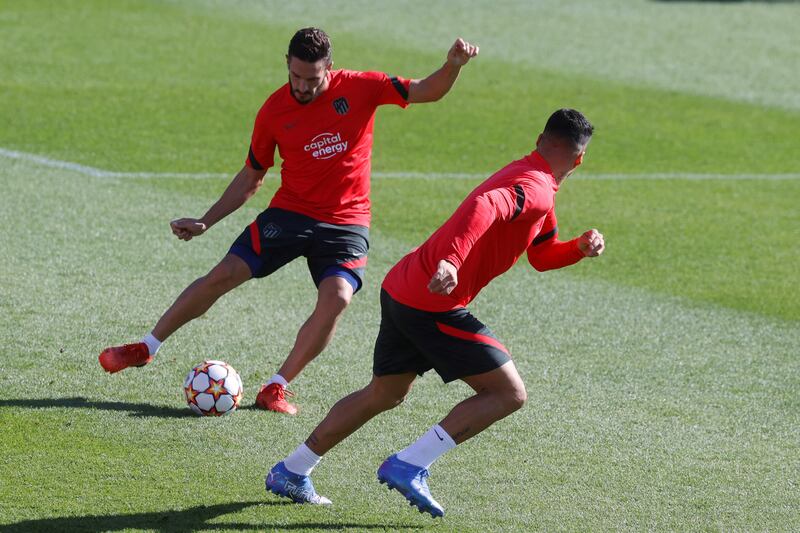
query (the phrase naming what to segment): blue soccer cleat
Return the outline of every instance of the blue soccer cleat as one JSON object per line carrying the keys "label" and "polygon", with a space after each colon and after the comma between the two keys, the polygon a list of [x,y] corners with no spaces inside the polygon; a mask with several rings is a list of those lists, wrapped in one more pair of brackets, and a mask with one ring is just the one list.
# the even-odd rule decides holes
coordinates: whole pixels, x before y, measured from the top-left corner
{"label": "blue soccer cleat", "polygon": [[444,510],[440,504],[434,500],[430,493],[426,480],[429,475],[428,470],[398,459],[396,455],[392,455],[384,461],[377,472],[379,482],[387,485],[389,489],[396,489],[408,500],[410,505],[414,505],[418,508],[420,513],[427,512],[433,517],[444,517]]}
{"label": "blue soccer cleat", "polygon": [[282,461],[274,466],[267,475],[265,480],[266,490],[271,492],[277,495],[289,498],[296,503],[308,503],[316,505],[330,505],[332,502],[327,498],[318,494],[315,490],[310,477],[292,473],[287,469]]}

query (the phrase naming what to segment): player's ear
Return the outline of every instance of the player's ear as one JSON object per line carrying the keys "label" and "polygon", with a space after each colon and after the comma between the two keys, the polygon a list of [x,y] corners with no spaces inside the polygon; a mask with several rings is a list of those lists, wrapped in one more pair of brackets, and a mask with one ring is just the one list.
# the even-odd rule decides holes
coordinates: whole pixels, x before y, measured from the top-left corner
{"label": "player's ear", "polygon": [[543,136],[543,134],[539,134],[539,135],[537,138],[536,143],[535,143],[537,148],[538,148],[542,140]]}
{"label": "player's ear", "polygon": [[582,164],[585,153],[585,151],[579,154],[574,163],[574,166],[577,167],[581,165]]}

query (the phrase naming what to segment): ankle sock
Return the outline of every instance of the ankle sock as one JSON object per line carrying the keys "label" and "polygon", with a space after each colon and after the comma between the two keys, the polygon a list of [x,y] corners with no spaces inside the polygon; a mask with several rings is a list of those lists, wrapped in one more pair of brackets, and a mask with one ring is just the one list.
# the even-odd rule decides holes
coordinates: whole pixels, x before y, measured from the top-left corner
{"label": "ankle sock", "polygon": [[274,374],[267,383],[267,385],[269,385],[273,383],[277,383],[279,384],[284,388],[288,387],[288,382],[279,374]]}
{"label": "ankle sock", "polygon": [[289,471],[300,475],[308,476],[316,465],[320,462],[321,457],[315,453],[303,442],[297,449],[284,460],[284,464]]}
{"label": "ankle sock", "polygon": [[447,432],[437,424],[408,447],[397,453],[397,457],[401,460],[414,465],[427,469],[439,457],[457,445]]}
{"label": "ankle sock", "polygon": [[152,356],[156,355],[162,343],[162,342],[152,335],[152,333],[148,333],[141,341],[147,345],[148,349],[149,355]]}

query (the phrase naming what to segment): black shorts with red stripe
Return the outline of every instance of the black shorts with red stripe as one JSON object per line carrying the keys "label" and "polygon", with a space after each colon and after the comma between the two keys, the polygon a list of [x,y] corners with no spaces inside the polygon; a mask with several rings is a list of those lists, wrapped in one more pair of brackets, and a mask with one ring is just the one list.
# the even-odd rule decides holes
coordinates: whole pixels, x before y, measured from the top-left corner
{"label": "black shorts with red stripe", "polygon": [[254,277],[264,277],[276,271],[284,265],[301,256],[306,258],[309,271],[315,284],[319,286],[320,282],[330,275],[339,275],[350,281],[356,292],[363,284],[364,274],[369,246],[369,228],[359,225],[341,225],[326,223],[301,214],[277,208],[267,208],[241,233],[228,252],[241,258],[248,264]]}
{"label": "black shorts with red stripe", "polygon": [[404,305],[393,299],[385,290],[381,290],[381,324],[374,351],[373,373],[377,376],[408,373],[412,372],[420,375],[433,368],[446,383],[462,378],[487,372],[500,367],[511,359],[508,351],[487,326],[482,323],[464,308],[443,312],[427,312]]}

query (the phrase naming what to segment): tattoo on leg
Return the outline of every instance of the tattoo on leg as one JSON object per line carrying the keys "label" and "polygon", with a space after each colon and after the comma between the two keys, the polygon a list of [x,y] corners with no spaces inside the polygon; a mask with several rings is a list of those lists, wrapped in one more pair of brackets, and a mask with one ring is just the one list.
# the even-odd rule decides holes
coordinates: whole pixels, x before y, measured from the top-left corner
{"label": "tattoo on leg", "polygon": [[316,432],[312,432],[306,441],[307,446],[308,444],[317,445],[318,443],[318,438],[315,433]]}

